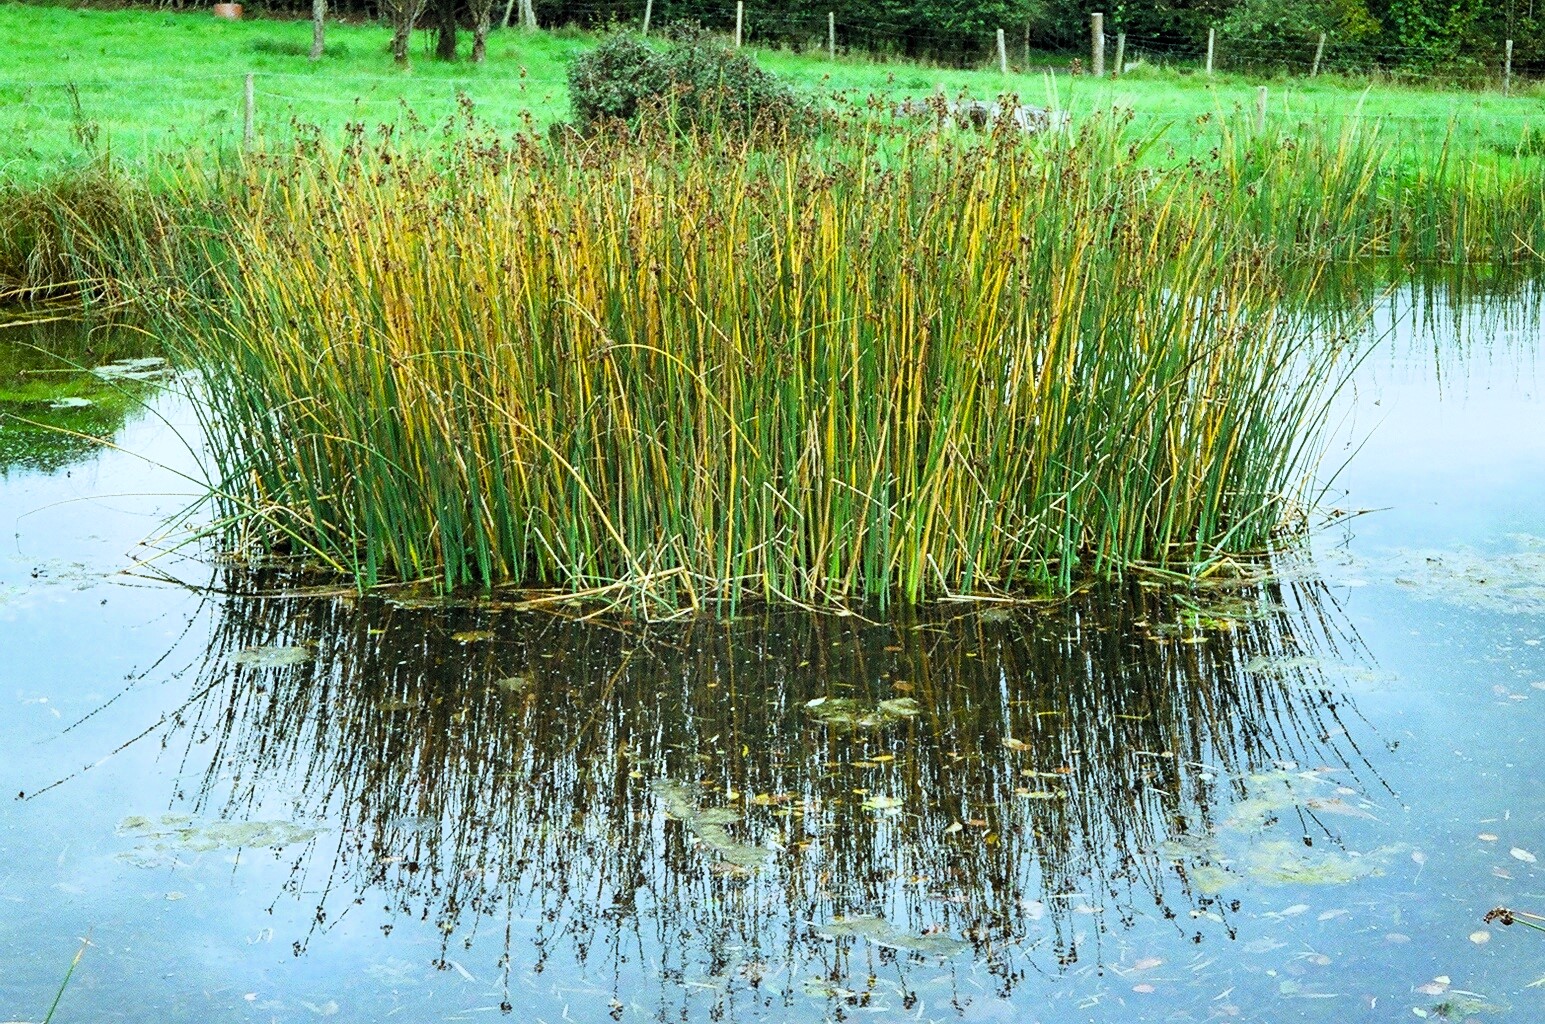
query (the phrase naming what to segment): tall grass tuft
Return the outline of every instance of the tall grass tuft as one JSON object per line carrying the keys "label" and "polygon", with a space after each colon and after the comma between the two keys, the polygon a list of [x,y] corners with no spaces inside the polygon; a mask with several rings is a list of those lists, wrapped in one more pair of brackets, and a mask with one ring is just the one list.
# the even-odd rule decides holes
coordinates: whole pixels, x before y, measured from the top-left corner
{"label": "tall grass tuft", "polygon": [[507,582],[620,593],[668,605],[747,597],[820,604],[1071,586],[1143,563],[1183,568],[1267,545],[1296,514],[1316,459],[1317,423],[1339,372],[1335,345],[1315,344],[1303,319],[1275,308],[1274,278],[1232,209],[1196,197],[1184,176],[1154,176],[1110,128],[1094,127],[1071,139],[969,143],[941,134],[798,149],[661,138],[572,149],[470,134],[433,153],[385,145],[277,159],[253,168],[216,259],[221,301],[196,305],[180,342],[207,389],[206,418],[223,481],[254,541],[294,541],[371,584],[387,578],[439,580],[446,588]]}

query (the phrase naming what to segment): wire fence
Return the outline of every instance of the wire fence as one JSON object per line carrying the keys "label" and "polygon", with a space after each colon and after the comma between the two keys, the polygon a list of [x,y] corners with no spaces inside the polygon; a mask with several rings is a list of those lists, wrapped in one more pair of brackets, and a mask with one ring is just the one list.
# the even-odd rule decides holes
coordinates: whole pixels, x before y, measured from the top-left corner
{"label": "wire fence", "polygon": [[[1523,138],[1545,124],[1545,100],[1530,90],[1533,56],[1517,47],[1476,54],[1440,70],[1416,71],[1417,48],[1393,48],[1329,38],[1230,38],[1214,30],[1200,40],[1181,34],[1127,35],[1091,21],[1079,51],[1042,49],[1022,25],[1018,31],[923,33],[897,23],[846,20],[835,6],[822,18],[744,0],[672,0],[672,18],[689,17],[734,45],[782,50],[832,62],[897,62],[913,66],[916,73],[892,73],[883,88],[871,76],[852,76],[866,88],[899,95],[931,92],[941,77],[928,68],[978,72],[954,83],[983,98],[1004,91],[1035,92],[1037,83],[993,74],[1087,76],[1098,69],[1113,87],[1127,77],[1135,84],[1155,69],[1201,76],[1212,74],[1232,88],[1218,92],[1243,110],[1255,107],[1256,97],[1242,80],[1273,82],[1271,96],[1260,96],[1260,117],[1379,120],[1433,132],[1452,129],[1458,121],[1501,138]],[[350,121],[387,122],[401,117],[433,122],[456,113],[461,93],[501,121],[535,113],[539,122],[568,114],[561,82],[513,83],[498,63],[518,63],[522,36],[511,30],[512,43],[494,52],[490,67],[461,75],[443,64],[433,77],[392,73],[383,52],[380,73],[360,73],[357,58],[344,70],[324,59],[293,71],[255,69],[251,74],[89,75],[52,81],[0,77],[0,104],[13,128],[58,134],[65,125],[80,144],[94,143],[98,135],[137,130],[160,141],[237,134],[246,137],[294,119],[339,125]],[[1471,87],[1473,100],[1458,96],[1449,105],[1385,103],[1382,109],[1335,103],[1314,104],[1307,82],[1335,77]],[[669,25],[642,0],[637,23],[618,22],[616,4],[567,4],[568,22],[543,28],[558,35],[629,28],[658,34]],[[164,128],[130,128],[97,122],[128,104],[153,108]],[[1128,116],[1140,124],[1177,121],[1177,111],[1127,100]],[[1516,102],[1496,102],[1503,93],[1512,93]],[[426,52],[431,43],[427,31],[419,44]],[[844,75],[833,73],[834,88]]]}
{"label": "wire fence", "polygon": [[[580,1],[563,4],[559,18],[544,28],[578,27],[592,30],[662,28],[674,21],[690,20],[749,45],[783,47],[842,55],[920,58],[949,67],[989,67],[1006,61],[1012,69],[1063,68],[1077,60],[1084,71],[1092,70],[1094,45],[1090,24],[1064,25],[1051,34],[1040,24],[942,26],[923,21],[851,16],[835,1],[827,12],[809,12],[766,0],[637,0],[624,4]],[[1122,64],[1160,64],[1205,70],[1210,54],[1213,71],[1281,75],[1375,76],[1405,81],[1472,85],[1501,84],[1511,71],[1514,82],[1545,73],[1545,46],[1533,34],[1510,42],[1504,39],[1466,51],[1397,44],[1384,39],[1339,38],[1334,34],[1229,34],[1222,25],[1198,34],[1164,33],[1127,35],[1111,19],[1102,19],[1106,71],[1116,75],[1127,69],[1116,65],[1116,49],[1124,49]],[[1070,49],[1068,38],[1089,41]]]}

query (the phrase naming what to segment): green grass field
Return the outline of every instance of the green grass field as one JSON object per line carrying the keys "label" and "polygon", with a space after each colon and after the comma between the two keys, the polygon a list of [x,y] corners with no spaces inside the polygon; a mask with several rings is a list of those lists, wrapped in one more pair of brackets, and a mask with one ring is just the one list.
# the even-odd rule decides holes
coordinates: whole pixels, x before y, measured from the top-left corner
{"label": "green grass field", "polygon": [[[240,140],[244,75],[256,74],[258,132],[264,139],[288,138],[295,120],[338,132],[351,120],[374,124],[401,120],[409,109],[424,122],[437,123],[455,112],[458,92],[471,97],[481,118],[513,129],[528,121],[538,128],[568,116],[565,75],[570,59],[595,43],[595,36],[574,32],[495,32],[486,65],[434,61],[428,32],[416,36],[412,71],[395,71],[387,53],[388,32],[379,26],[333,24],[326,57],[315,65],[306,59],[310,22],[220,21],[203,12],[101,11],[0,3],[0,180],[22,181],[65,170],[103,151],[130,165],[169,155],[215,156]],[[924,96],[938,87],[986,98],[1010,90],[1028,102],[1061,106],[1078,118],[1098,110],[1132,110],[1132,131],[1147,136],[1166,128],[1173,146],[1210,148],[1212,141],[1189,127],[1203,114],[1254,110],[1257,86],[1267,84],[1272,117],[1332,123],[1355,115],[1384,122],[1385,137],[1425,147],[1446,138],[1451,129],[1505,159],[1545,128],[1545,88],[1526,84],[1507,97],[1495,92],[1456,92],[1333,78],[1254,80],[1228,74],[1209,79],[1194,71],[1145,67],[1121,80],[957,69],[765,49],[757,54],[761,63],[814,94],[845,92],[854,98]]]}

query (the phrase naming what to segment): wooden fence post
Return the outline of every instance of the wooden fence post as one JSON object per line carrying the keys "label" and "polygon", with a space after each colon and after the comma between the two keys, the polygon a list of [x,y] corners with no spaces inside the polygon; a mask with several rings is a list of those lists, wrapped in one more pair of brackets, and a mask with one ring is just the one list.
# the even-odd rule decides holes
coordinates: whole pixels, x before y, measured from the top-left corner
{"label": "wooden fence post", "polygon": [[1090,15],[1091,23],[1092,72],[1095,77],[1104,77],[1104,48],[1103,13],[1095,12]]}
{"label": "wooden fence post", "polygon": [[246,73],[244,82],[243,137],[244,148],[249,150],[253,148],[255,143],[255,104],[254,73]]}
{"label": "wooden fence post", "polygon": [[734,41],[734,45],[736,49],[741,48],[743,36],[744,14],[744,0],[737,0],[736,13],[736,23]]}
{"label": "wooden fence post", "polygon": [[649,32],[652,15],[653,0],[646,0],[642,26],[642,36],[647,37]]}
{"label": "wooden fence post", "polygon": [[835,61],[836,53],[836,33],[835,16],[834,12],[828,11],[828,44],[829,58]]}
{"label": "wooden fence post", "polygon": [[997,45],[1000,67],[1000,72],[1005,75],[1008,73],[1008,62],[1006,46],[1006,39],[1004,29],[998,28],[996,35]]}
{"label": "wooden fence post", "polygon": [[1213,74],[1214,68],[1216,33],[1215,27],[1209,27],[1206,57],[1206,73],[1209,77]]}
{"label": "wooden fence post", "polygon": [[1125,55],[1126,41],[1124,31],[1118,31],[1116,39],[1116,44],[1114,66],[1113,74],[1118,77],[1124,74],[1125,64]]}
{"label": "wooden fence post", "polygon": [[1326,33],[1320,32],[1311,70],[1311,78],[1316,77],[1320,68],[1326,44],[1327,38]]}
{"label": "wooden fence post", "polygon": [[1258,133],[1264,133],[1266,126],[1266,122],[1268,102],[1268,86],[1259,86],[1257,96],[1256,121],[1256,129]]}
{"label": "wooden fence post", "polygon": [[1514,40],[1508,39],[1505,44],[1505,60],[1503,80],[1503,91],[1505,95],[1510,93],[1511,85]]}

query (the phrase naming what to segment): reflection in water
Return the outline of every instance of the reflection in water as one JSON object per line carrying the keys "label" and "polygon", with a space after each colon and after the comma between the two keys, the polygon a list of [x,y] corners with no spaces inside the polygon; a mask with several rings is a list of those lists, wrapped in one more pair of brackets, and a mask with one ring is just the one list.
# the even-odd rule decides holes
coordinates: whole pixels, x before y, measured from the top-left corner
{"label": "reflection in water", "polygon": [[1426,280],[1392,292],[1375,309],[1371,337],[1390,340],[1384,361],[1406,369],[1430,364],[1441,394],[1457,384],[1463,394],[1465,384],[1474,377],[1491,386],[1499,383],[1497,369],[1504,366],[1514,380],[1532,379],[1545,305],[1545,282],[1506,275],[1487,280],[1476,277],[1473,272],[1451,278]]}
{"label": "reflection in water", "polygon": [[[1102,940],[1140,918],[1161,915],[1184,940],[1232,934],[1230,904],[1217,894],[1232,877],[1335,869],[1333,849],[1311,864],[1294,858],[1335,836],[1314,819],[1364,811],[1316,788],[1317,774],[1361,758],[1340,724],[1347,709],[1329,666],[1360,654],[1318,584],[1258,579],[1179,594],[1136,585],[1037,610],[964,607],[884,621],[774,613],[638,633],[626,626],[471,607],[449,608],[339,597],[239,598],[227,602],[195,696],[170,719],[162,742],[186,749],[179,786],[200,818],[274,825],[274,794],[288,794],[293,829],[328,829],[291,850],[293,899],[318,901],[311,934],[292,936],[296,955],[362,903],[387,910],[384,927],[440,928],[442,967],[475,942],[502,942],[505,986],[551,967],[586,977],[664,1020],[695,1010],[734,1016],[813,997],[842,1005],[917,1004],[916,969],[953,990],[957,1005],[982,985],[1006,995],[1027,975],[1102,962]],[[1229,837],[1286,834],[1237,856]]]}
{"label": "reflection in water", "polygon": [[149,390],[146,382],[165,378],[165,360],[147,353],[153,346],[142,333],[70,320],[49,320],[45,322],[16,325],[0,321],[0,480],[15,468],[52,472],[101,451],[98,439],[112,438],[130,414],[141,408]]}

